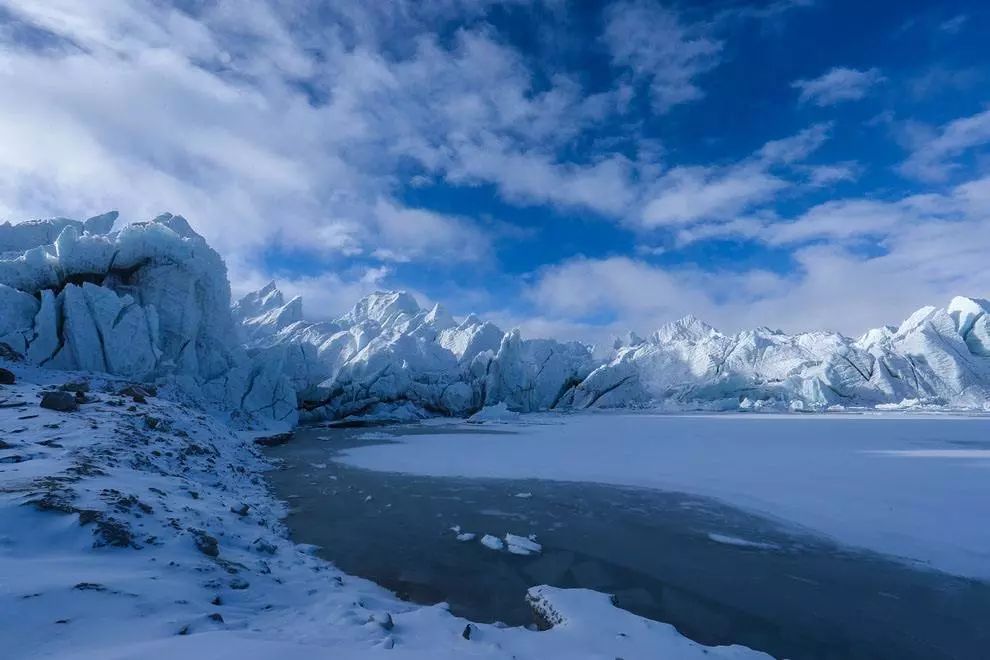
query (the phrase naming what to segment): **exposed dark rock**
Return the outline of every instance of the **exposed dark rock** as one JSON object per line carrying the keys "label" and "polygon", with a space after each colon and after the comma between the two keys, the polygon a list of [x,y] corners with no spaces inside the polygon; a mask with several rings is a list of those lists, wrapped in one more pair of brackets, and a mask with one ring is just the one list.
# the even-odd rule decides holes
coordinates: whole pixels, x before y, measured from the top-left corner
{"label": "exposed dark rock", "polygon": [[255,438],[254,442],[259,445],[267,447],[273,447],[288,443],[294,435],[290,432],[268,436]]}
{"label": "exposed dark rock", "polygon": [[277,547],[273,544],[266,541],[262,538],[258,538],[252,544],[257,551],[265,554],[274,555],[277,551]]}
{"label": "exposed dark rock", "polygon": [[153,396],[152,392],[148,389],[142,386],[132,384],[122,389],[117,392],[118,395],[130,397],[134,402],[143,404],[147,402],[147,397]]}
{"label": "exposed dark rock", "polygon": [[40,405],[43,408],[63,412],[67,412],[74,411],[78,408],[78,404],[74,395],[64,391],[44,392]]}
{"label": "exposed dark rock", "polygon": [[467,640],[470,640],[474,629],[471,623],[467,624],[462,632],[462,637]]}
{"label": "exposed dark rock", "polygon": [[204,531],[197,529],[190,529],[195,544],[197,549],[204,554],[211,557],[219,557],[219,551],[218,540]]}
{"label": "exposed dark rock", "polygon": [[230,511],[242,517],[247,515],[249,511],[250,507],[247,503],[243,503],[237,507],[230,507]]}
{"label": "exposed dark rock", "polygon": [[382,628],[387,631],[391,631],[394,627],[394,622],[392,617],[390,613],[386,612],[383,617],[379,617],[376,619]]}
{"label": "exposed dark rock", "polygon": [[4,342],[0,342],[0,358],[6,359],[10,361],[18,362],[23,360],[23,355],[15,350],[8,344]]}
{"label": "exposed dark rock", "polygon": [[219,623],[224,623],[224,619],[220,613],[213,613],[208,616],[209,620]]}
{"label": "exposed dark rock", "polygon": [[68,514],[77,513],[77,510],[68,498],[56,493],[47,493],[39,498],[26,502],[27,505],[31,505],[41,511],[49,511]]}
{"label": "exposed dark rock", "polygon": [[134,543],[132,532],[126,524],[112,518],[102,518],[97,520],[94,534],[98,540],[94,542],[94,546],[99,547],[103,546],[122,547],[136,547]]}
{"label": "exposed dark rock", "polygon": [[59,386],[59,391],[86,394],[91,389],[88,381],[83,380],[79,381],[68,382]]}
{"label": "exposed dark rock", "polygon": [[16,378],[13,372],[5,368],[0,367],[0,384],[6,385],[10,385],[16,383]]}

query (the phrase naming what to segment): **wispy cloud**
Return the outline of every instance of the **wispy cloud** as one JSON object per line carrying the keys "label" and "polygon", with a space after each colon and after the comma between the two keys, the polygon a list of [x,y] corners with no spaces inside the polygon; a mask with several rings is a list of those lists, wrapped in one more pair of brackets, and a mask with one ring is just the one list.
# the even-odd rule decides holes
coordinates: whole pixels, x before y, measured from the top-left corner
{"label": "wispy cloud", "polygon": [[938,29],[946,34],[955,35],[961,31],[969,20],[969,16],[965,14],[960,14],[946,20],[939,24]]}
{"label": "wispy cloud", "polygon": [[821,123],[807,128],[792,136],[768,142],[748,158],[730,165],[718,167],[708,166],[674,167],[661,176],[647,191],[640,217],[643,227],[686,226],[705,221],[724,221],[772,198],[779,193],[795,184],[794,179],[782,172],[802,162],[828,140],[831,124]]}
{"label": "wispy cloud", "polygon": [[711,35],[710,24],[685,22],[678,13],[661,5],[640,0],[627,0],[613,3],[606,12],[606,25],[603,37],[616,65],[629,68],[634,81],[647,85],[655,111],[663,113],[678,105],[703,98],[704,92],[696,79],[719,64],[722,42]]}
{"label": "wispy cloud", "polygon": [[959,166],[954,160],[970,150],[990,144],[990,109],[979,113],[951,121],[936,129],[915,126],[908,139],[911,143],[911,153],[900,167],[900,171],[905,175],[919,180],[937,182],[946,180]]}
{"label": "wispy cloud", "polygon": [[835,67],[817,78],[805,80],[799,80],[792,83],[792,87],[799,89],[799,102],[804,103],[810,103],[820,106],[831,106],[839,103],[861,99],[869,93],[871,89],[885,80],[877,68],[863,70],[841,67]]}

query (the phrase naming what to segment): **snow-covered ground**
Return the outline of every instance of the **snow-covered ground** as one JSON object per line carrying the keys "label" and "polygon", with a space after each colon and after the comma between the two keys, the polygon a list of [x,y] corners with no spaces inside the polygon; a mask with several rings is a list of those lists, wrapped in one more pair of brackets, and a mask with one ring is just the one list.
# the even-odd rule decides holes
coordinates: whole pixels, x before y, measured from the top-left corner
{"label": "snow-covered ground", "polygon": [[[280,520],[286,509],[268,491],[261,473],[269,467],[247,434],[237,435],[202,411],[139,392],[121,393],[126,381],[7,364],[17,376],[17,384],[0,386],[0,635],[3,658],[238,658],[503,658],[722,658],[766,657],[742,647],[704,647],[682,637],[669,625],[650,621],[611,606],[608,597],[597,592],[536,587],[529,592],[534,611],[554,627],[544,632],[471,623],[451,615],[444,606],[422,607],[402,602],[372,583],[348,576],[286,539]],[[42,393],[86,379],[90,387],[77,411],[58,412],[38,406]]]}
{"label": "snow-covered ground", "polygon": [[353,466],[422,475],[511,478],[536,478],[657,488],[714,497],[733,505],[803,526],[845,544],[895,556],[958,575],[990,580],[990,526],[983,523],[990,517],[990,421],[989,417],[884,413],[811,415],[789,414],[678,415],[585,413],[528,416],[534,423],[499,424],[500,433],[472,434],[472,426],[464,425],[462,433],[399,435],[388,445],[372,445],[348,450],[338,459]]}

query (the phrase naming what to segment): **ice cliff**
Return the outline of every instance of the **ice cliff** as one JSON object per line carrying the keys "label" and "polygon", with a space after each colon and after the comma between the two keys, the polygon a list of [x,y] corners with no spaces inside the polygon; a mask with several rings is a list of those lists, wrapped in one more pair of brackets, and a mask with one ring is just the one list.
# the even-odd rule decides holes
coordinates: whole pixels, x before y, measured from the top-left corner
{"label": "ice cliff", "polygon": [[150,222],[130,224],[114,232],[115,212],[80,222],[62,218],[0,225],[0,341],[32,363],[56,369],[103,372],[138,381],[156,381],[210,407],[256,419],[294,423],[297,418],[295,394],[278,362],[252,360],[238,343],[230,309],[230,292],[224,262],[181,216],[165,214]]}
{"label": "ice cliff", "polygon": [[821,410],[836,406],[849,407],[927,406],[990,410],[990,302],[956,296],[944,310],[926,306],[897,327],[873,329],[857,340],[832,332],[812,332],[791,335],[765,328],[726,335],[691,317],[666,325],[647,339],[628,345],[618,345],[610,358],[591,373],[574,391],[569,403],[576,407],[621,406],[633,403],[666,403],[678,407],[717,409],[780,407],[802,410]]}
{"label": "ice cliff", "polygon": [[872,330],[858,340],[825,330],[792,335],[764,328],[727,335],[691,316],[663,326],[645,340],[631,332],[603,354],[581,344],[522,339],[517,331],[506,332],[472,315],[459,322],[439,306],[424,310],[405,292],[386,292],[369,295],[339,320],[304,322],[300,298],[286,302],[274,282],[235,305],[235,316],[252,351],[283,362],[308,414],[323,417],[414,411],[450,415],[468,415],[488,406],[504,404],[512,411],[637,406],[658,406],[673,410],[793,409],[810,411],[841,407],[931,407],[990,410],[990,302],[957,296],[945,309],[923,308],[898,327]]}
{"label": "ice cliff", "polygon": [[274,282],[232,304],[224,261],[181,217],[169,214],[114,230],[115,212],[80,221],[62,218],[0,225],[0,343],[32,364],[58,369],[100,372],[174,388],[178,394],[251,423],[365,415],[412,417],[432,414],[468,416],[494,405],[513,412],[631,406],[658,406],[670,409],[776,409],[821,410],[834,407],[919,406],[990,410],[990,302],[958,296],[945,308],[924,307],[899,326],[874,329],[857,340],[826,331],[791,334],[764,328],[732,334],[722,333],[692,316],[666,325],[644,339],[631,332],[604,351],[573,342],[522,338],[517,330],[505,331],[472,315],[458,321],[440,305],[424,309],[406,292],[379,292],[366,297],[337,320],[306,321],[301,298],[286,299]]}
{"label": "ice cliff", "polygon": [[365,414],[402,415],[425,413],[462,416],[471,414],[486,406],[502,403],[523,412],[556,408],[565,394],[595,367],[589,348],[577,343],[522,339],[518,331],[506,332],[471,315],[459,322],[439,305],[423,310],[407,292],[376,293],[362,299],[346,314],[335,321],[311,322],[301,321],[301,302],[298,297],[286,302],[273,283],[239,301],[232,309],[252,353],[264,360],[281,363],[300,396],[301,406],[309,416],[334,418]]}

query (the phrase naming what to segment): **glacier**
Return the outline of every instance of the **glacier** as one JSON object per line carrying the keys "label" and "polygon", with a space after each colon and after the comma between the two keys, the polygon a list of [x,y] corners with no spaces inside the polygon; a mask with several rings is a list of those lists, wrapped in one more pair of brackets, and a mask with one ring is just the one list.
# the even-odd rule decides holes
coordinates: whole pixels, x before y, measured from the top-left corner
{"label": "glacier", "polygon": [[871,330],[856,340],[828,330],[790,334],[764,327],[728,335],[691,316],[664,325],[645,339],[631,332],[604,351],[597,347],[544,339],[523,339],[517,329],[506,332],[472,314],[459,322],[439,305],[423,310],[408,292],[378,292],[361,299],[350,312],[335,321],[305,322],[300,297],[287,302],[274,281],[234,305],[234,316],[249,352],[283,364],[299,396],[304,418],[340,418],[354,415],[415,416],[431,415],[470,416],[496,404],[514,412],[629,407],[655,407],[670,410],[776,410],[819,411],[852,408],[927,408],[990,410],[990,303],[983,299],[954,297],[946,308],[924,307],[898,326]]}
{"label": "glacier", "polygon": [[270,422],[293,424],[297,421],[295,392],[278,362],[252,360],[238,342],[230,310],[230,289],[223,260],[180,216],[164,214],[149,222],[129,224],[114,232],[117,215],[112,212],[82,222],[61,218],[0,225],[0,340],[12,354],[23,356],[28,362],[53,369],[101,372],[141,382],[155,382],[175,390],[177,395],[229,414],[247,424]]}
{"label": "glacier", "polygon": [[439,304],[424,310],[407,292],[380,292],[362,298],[350,311],[336,321],[304,321],[299,297],[287,301],[274,282],[237,302],[232,309],[248,351],[258,359],[284,365],[285,373],[299,393],[303,418],[338,418],[360,415],[377,415],[395,418],[434,415],[467,416],[493,405],[504,404],[514,411],[527,412],[557,408],[569,391],[591,373],[595,365],[590,347],[575,342],[563,343],[546,339],[523,339],[517,330],[506,332],[472,314],[459,322]]}
{"label": "glacier", "polygon": [[170,388],[179,396],[222,413],[241,425],[293,425],[300,420],[337,419],[359,416],[399,419],[445,416],[467,417],[498,405],[513,413],[648,406],[665,410],[776,410],[819,411],[849,408],[924,408],[990,410],[990,303],[980,298],[954,297],[945,308],[923,307],[899,325],[872,329],[856,340],[828,330],[789,334],[768,327],[726,334],[691,316],[664,325],[644,339],[632,331],[607,347],[544,339],[529,339],[472,315],[459,319],[438,304],[425,309],[406,291],[378,292],[360,299],[350,311],[335,320],[307,320],[301,297],[286,298],[274,281],[232,303],[225,262],[182,216],[168,214],[115,229],[118,214],[111,212],[82,221],[61,218],[0,225],[0,345],[31,363],[54,369],[100,372]]}

